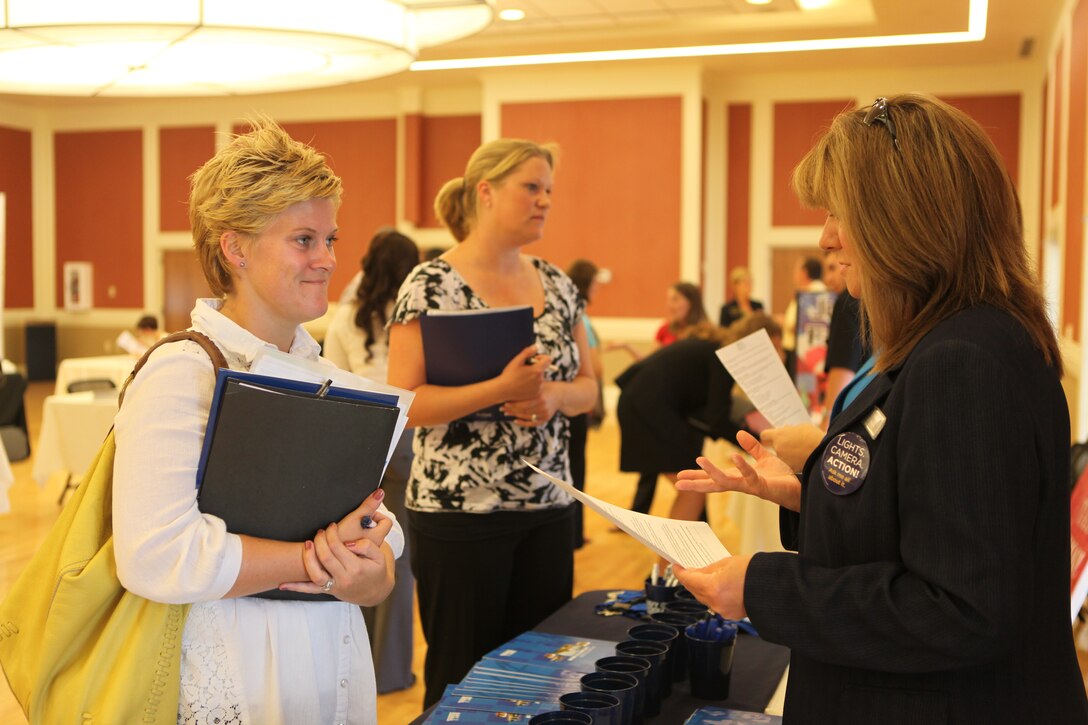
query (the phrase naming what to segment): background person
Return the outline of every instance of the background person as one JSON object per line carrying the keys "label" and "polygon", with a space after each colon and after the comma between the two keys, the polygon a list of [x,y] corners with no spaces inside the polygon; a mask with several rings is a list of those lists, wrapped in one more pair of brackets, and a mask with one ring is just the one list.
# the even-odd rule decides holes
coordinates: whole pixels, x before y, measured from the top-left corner
{"label": "background person", "polygon": [[826,288],[822,280],[823,272],[823,265],[817,257],[809,256],[798,261],[794,271],[794,283],[795,293],[791,298],[783,315],[782,321],[783,337],[783,346],[786,356],[786,367],[792,379],[796,377],[798,366],[797,353],[798,321],[798,304],[797,295],[802,293],[823,292]]}
{"label": "background person", "polygon": [[[324,343],[324,356],[339,367],[384,384],[388,374],[388,334],[386,328],[399,287],[419,261],[419,250],[410,238],[394,230],[381,230],[372,240],[360,264],[362,276],[353,302],[340,305],[328,327]],[[376,671],[377,690],[379,694],[411,687],[415,678],[412,671],[414,583],[406,544],[404,553],[397,559],[395,567],[395,585],[389,597],[375,607],[364,610]],[[381,484],[386,496],[383,503],[398,517],[403,515],[406,490],[412,456],[412,431],[408,430],[401,437],[392,455]]]}
{"label": "background person", "polygon": [[[666,294],[666,318],[655,334],[655,351],[687,337],[698,331],[705,336],[710,327],[702,299],[701,290],[693,284],[681,281],[671,285]],[[654,498],[659,476],[663,472],[677,469],[641,468],[628,468],[621,466],[621,470],[631,470],[640,472],[630,510],[648,514]],[[609,343],[607,349],[625,349],[635,360],[634,366],[643,358],[642,354],[628,343]]]}
{"label": "background person", "polygon": [[[584,491],[586,474],[586,447],[589,429],[599,427],[604,418],[603,387],[603,368],[601,356],[600,340],[590,321],[588,314],[583,314],[582,319],[586,332],[591,366],[598,384],[598,396],[593,408],[589,412],[570,417],[570,480],[576,489]],[[586,307],[591,303],[599,281],[599,269],[592,261],[577,258],[567,269],[567,274],[577,289],[580,298]],[[574,500],[574,515],[573,520],[575,549],[581,548],[585,543],[583,519],[583,504]]]}
{"label": "background person", "polygon": [[[410,421],[417,427],[407,509],[422,626],[428,645],[425,664],[425,707],[437,702],[447,684],[458,682],[482,655],[535,624],[570,599],[574,579],[570,497],[522,464],[523,456],[554,476],[569,478],[569,417],[592,409],[597,394],[578,291],[563,272],[541,259],[523,254],[522,248],[540,238],[550,209],[554,158],[553,148],[522,140],[500,139],[482,145],[470,158],[464,175],[447,182],[435,200],[435,210],[459,243],[439,258],[420,265],[403,285],[394,309],[390,331],[390,384],[417,391]],[[494,308],[525,304],[533,307],[536,342],[515,356],[498,377],[457,388],[427,384],[419,317],[428,310]],[[495,421],[464,420],[466,415],[498,403],[511,420]]]}
{"label": "background person", "polygon": [[[193,603],[182,636],[179,723],[376,722],[373,667],[360,605],[373,605],[385,598],[393,584],[393,559],[401,550],[402,534],[393,517],[380,508],[378,528],[362,530],[361,516],[377,510],[381,489],[352,513],[302,544],[229,534],[222,519],[199,512],[195,477],[216,376],[199,344],[186,341],[157,348],[130,387],[116,421],[113,514],[115,554],[119,579],[128,590],[158,602]],[[219,298],[198,300],[192,314],[192,328],[211,337],[233,369],[247,370],[257,351],[272,347],[316,362],[319,347],[300,325],[326,312],[329,279],[336,266],[333,248],[342,185],[321,156],[269,122],[262,122],[250,133],[237,137],[193,174],[189,211],[195,246],[208,283]],[[340,602],[286,601],[247,597],[276,587],[304,592],[333,594]]]}
{"label": "background person", "polygon": [[726,302],[721,308],[719,318],[719,326],[728,327],[741,318],[754,312],[763,310],[762,302],[751,299],[752,282],[749,270],[745,267],[739,266],[732,269],[729,276],[733,297]]}
{"label": "background person", "polygon": [[749,616],[763,638],[791,647],[784,722],[881,722],[1087,723],[1088,702],[1075,655],[1069,621],[1069,417],[1060,381],[1063,363],[1026,250],[1018,199],[998,153],[976,121],[935,98],[909,93],[839,116],[794,172],[794,185],[804,204],[829,209],[820,246],[838,251],[850,292],[860,300],[872,330],[877,376],[837,417],[798,481],[791,468],[743,433],[737,437],[756,463],[734,456],[735,470],[723,471],[701,458],[701,471],[681,472],[678,487],[693,490],[743,490],[784,505],[783,540],[799,552],[732,557],[677,576],[696,596],[727,617]]}

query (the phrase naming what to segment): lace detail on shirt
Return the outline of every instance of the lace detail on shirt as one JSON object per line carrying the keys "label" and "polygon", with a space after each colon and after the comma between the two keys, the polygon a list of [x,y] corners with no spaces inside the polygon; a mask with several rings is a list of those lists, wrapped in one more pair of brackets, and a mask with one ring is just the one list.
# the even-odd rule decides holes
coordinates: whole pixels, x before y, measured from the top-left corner
{"label": "lace detail on shirt", "polygon": [[181,680],[177,723],[187,725],[244,725],[242,700],[235,682],[234,669],[223,638],[220,633],[214,604],[195,604],[191,609],[183,634]]}

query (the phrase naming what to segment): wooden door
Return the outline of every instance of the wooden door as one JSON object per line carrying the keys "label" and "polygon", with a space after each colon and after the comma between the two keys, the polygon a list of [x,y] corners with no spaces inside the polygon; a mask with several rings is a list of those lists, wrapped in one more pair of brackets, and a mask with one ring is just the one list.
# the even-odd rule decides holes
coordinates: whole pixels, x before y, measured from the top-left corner
{"label": "wooden door", "polygon": [[163,254],[163,306],[164,331],[171,332],[187,329],[191,323],[190,314],[196,299],[212,296],[195,251],[191,250],[165,250]]}
{"label": "wooden door", "polygon": [[813,244],[813,247],[789,248],[773,248],[772,253],[772,284],[771,313],[780,315],[784,313],[790,301],[796,293],[795,284],[795,271],[799,263],[803,258],[811,256],[823,261],[823,251]]}

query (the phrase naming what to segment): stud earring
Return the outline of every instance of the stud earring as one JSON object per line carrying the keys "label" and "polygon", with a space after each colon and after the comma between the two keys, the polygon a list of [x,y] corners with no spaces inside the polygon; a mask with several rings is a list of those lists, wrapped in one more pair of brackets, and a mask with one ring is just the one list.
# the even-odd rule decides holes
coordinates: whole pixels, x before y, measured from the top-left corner
{"label": "stud earring", "polygon": [[239,264],[240,268],[244,268],[246,267],[246,263],[245,260],[241,260]]}

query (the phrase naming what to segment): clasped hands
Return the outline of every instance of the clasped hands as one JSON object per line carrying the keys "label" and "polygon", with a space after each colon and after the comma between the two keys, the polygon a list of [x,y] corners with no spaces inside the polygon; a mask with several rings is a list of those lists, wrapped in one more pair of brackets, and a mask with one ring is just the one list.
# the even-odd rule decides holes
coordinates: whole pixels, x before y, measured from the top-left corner
{"label": "clasped hands", "polygon": [[[392,519],[379,512],[379,506],[386,493],[380,487],[356,509],[342,519],[317,532],[313,540],[304,542],[302,560],[310,580],[282,584],[279,588],[283,590],[315,594],[330,594],[343,601],[365,606],[372,606],[384,600],[392,589],[394,583],[392,550],[385,543],[385,539],[392,527]],[[364,525],[364,517],[373,524],[369,529]]]}
{"label": "clasped hands", "polygon": [[508,363],[498,378],[502,384],[505,402],[501,405],[501,412],[515,419],[515,424],[524,427],[536,427],[544,425],[552,418],[559,408],[559,400],[554,383],[545,380],[545,374],[551,366],[552,360],[549,356],[538,354],[535,344],[524,349]]}

